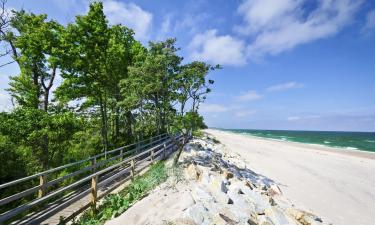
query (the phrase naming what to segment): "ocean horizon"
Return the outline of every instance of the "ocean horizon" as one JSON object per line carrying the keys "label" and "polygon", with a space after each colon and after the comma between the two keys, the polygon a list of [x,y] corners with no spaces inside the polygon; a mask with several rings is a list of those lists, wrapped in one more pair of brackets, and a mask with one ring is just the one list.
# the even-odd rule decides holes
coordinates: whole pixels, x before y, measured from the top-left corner
{"label": "ocean horizon", "polygon": [[241,134],[264,138],[285,141],[301,143],[309,144],[313,144],[337,148],[345,150],[354,150],[371,152],[375,152],[375,132],[364,132],[342,131],[313,131],[291,130],[270,130],[248,129],[235,129],[213,128],[216,129]]}

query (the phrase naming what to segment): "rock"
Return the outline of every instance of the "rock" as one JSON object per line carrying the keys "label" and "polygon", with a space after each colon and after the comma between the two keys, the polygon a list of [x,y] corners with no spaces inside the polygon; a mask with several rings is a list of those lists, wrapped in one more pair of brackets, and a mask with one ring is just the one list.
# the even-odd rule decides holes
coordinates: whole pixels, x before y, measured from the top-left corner
{"label": "rock", "polygon": [[214,200],[213,196],[208,192],[202,188],[197,186],[198,187],[193,188],[191,194],[195,202],[203,201],[208,202],[213,202]]}
{"label": "rock", "polygon": [[251,189],[252,190],[257,187],[251,182],[246,180],[245,181],[245,185]]}
{"label": "rock", "polygon": [[238,224],[239,220],[233,212],[228,208],[224,208],[220,210],[216,217],[216,218],[219,222],[221,220],[226,223],[223,224],[230,224],[230,225],[234,224]]}
{"label": "rock", "polygon": [[247,223],[250,225],[258,225],[254,220],[250,218],[250,219],[247,220]]}
{"label": "rock", "polygon": [[231,153],[226,149],[210,141],[203,139],[193,139],[192,143],[188,144],[187,151],[182,153],[183,163],[186,167],[185,172],[192,196],[195,201],[182,212],[197,224],[207,225],[214,224],[218,225],[233,224],[266,225],[321,225],[319,218],[313,215],[303,211],[295,209],[289,200],[282,196],[282,192],[278,185],[268,178],[260,175],[251,170],[246,167],[246,162],[238,155]]}
{"label": "rock", "polygon": [[186,212],[186,213],[190,219],[191,218],[196,224],[203,224],[204,221],[207,220],[208,216],[208,210],[201,204],[198,203],[193,206],[187,209]]}
{"label": "rock", "polygon": [[272,206],[276,206],[277,205],[275,201],[271,196],[269,199],[270,206],[271,205]]}
{"label": "rock", "polygon": [[186,172],[187,176],[189,179],[196,180],[196,181],[200,180],[202,174],[202,170],[200,169],[195,165],[193,164],[191,164],[187,167]]}
{"label": "rock", "polygon": [[228,180],[232,178],[233,178],[234,175],[232,175],[234,174],[226,170],[224,170],[223,173],[224,178]]}
{"label": "rock", "polygon": [[264,215],[264,210],[269,207],[271,206],[268,200],[268,198],[265,198],[259,193],[254,190],[247,189],[243,189],[244,195],[241,196],[244,196],[246,200],[254,205],[254,209],[256,213],[263,213]]}
{"label": "rock", "polygon": [[265,210],[265,216],[266,216],[271,219],[271,220],[274,224],[291,225],[297,225],[297,224],[293,219],[286,216],[283,212],[283,211],[278,208],[273,206],[274,207],[270,207]]}
{"label": "rock", "polygon": [[217,203],[226,204],[230,204],[231,200],[233,203],[233,199],[232,201],[229,196],[224,193],[220,192],[215,192],[217,193],[213,193],[213,196]]}
{"label": "rock", "polygon": [[214,221],[213,221],[215,225],[223,224],[224,225],[234,225],[238,223],[236,221],[221,213],[219,213],[217,217],[214,217]]}
{"label": "rock", "polygon": [[282,195],[282,191],[281,190],[278,186],[279,185],[273,184],[271,185],[270,186],[267,191],[268,195],[272,197],[276,195]]}
{"label": "rock", "polygon": [[212,192],[215,192],[219,190],[220,191],[224,193],[227,193],[228,190],[225,184],[225,179],[224,181],[221,177],[215,176],[211,176],[210,178],[211,182],[210,187],[209,187]]}
{"label": "rock", "polygon": [[[258,217],[258,224],[261,225],[275,225],[269,218],[264,215],[262,215]],[[288,225],[286,224],[276,224],[279,225]]]}
{"label": "rock", "polygon": [[288,208],[286,211],[286,212],[300,223],[303,225],[312,225],[321,224],[322,222],[322,220],[314,215],[310,213],[300,210],[292,208]]}

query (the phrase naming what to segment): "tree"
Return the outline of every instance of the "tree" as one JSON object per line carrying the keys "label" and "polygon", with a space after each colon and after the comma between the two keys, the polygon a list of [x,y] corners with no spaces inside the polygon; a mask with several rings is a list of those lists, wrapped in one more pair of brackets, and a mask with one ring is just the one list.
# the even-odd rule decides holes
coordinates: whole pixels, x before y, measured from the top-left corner
{"label": "tree", "polygon": [[40,108],[47,112],[50,101],[50,94],[59,64],[60,46],[60,37],[63,27],[55,21],[47,21],[47,14],[36,15],[22,10],[18,12],[13,10],[13,15],[10,21],[11,29],[3,33],[2,40],[7,42],[11,46],[13,59],[18,63],[21,73],[17,76],[11,77],[10,87],[8,90],[13,98],[15,99],[18,105],[22,106],[31,107],[36,109]]}
{"label": "tree", "polygon": [[140,122],[140,124],[143,124],[147,115],[152,115],[155,120],[156,133],[163,133],[168,131],[169,118],[169,114],[175,111],[172,104],[176,97],[175,80],[180,69],[180,64],[182,60],[176,53],[179,49],[175,47],[175,39],[168,39],[163,42],[150,42],[150,46],[148,50],[142,50],[138,56],[139,60],[133,66],[129,67],[129,78],[121,81],[123,99],[122,104],[132,106],[132,110],[137,109]]}
{"label": "tree", "polygon": [[[220,66],[218,65],[214,67],[210,65],[203,62],[194,61],[194,62],[187,64],[182,66],[181,72],[177,77],[177,83],[178,91],[177,98],[180,105],[180,114],[183,127],[190,127],[188,128],[194,130],[197,128],[203,128],[203,119],[199,116],[198,111],[200,103],[206,99],[206,95],[211,92],[210,86],[215,82],[212,80],[207,80],[206,77],[211,70],[220,69]],[[189,100],[191,100],[191,108],[189,112],[185,114],[185,109],[186,105]]]}
{"label": "tree", "polygon": [[[65,152],[67,152],[71,139],[75,132],[80,131],[80,119],[75,117],[73,113],[70,112],[58,113],[52,115],[42,110],[30,108],[19,108],[10,113],[2,113],[0,116],[1,120],[0,125],[0,135],[7,136],[8,140],[16,146],[26,157],[28,161],[37,163],[44,170],[53,165],[59,165],[63,161],[60,161]],[[49,141],[45,143],[45,139],[40,137],[47,137]]]}

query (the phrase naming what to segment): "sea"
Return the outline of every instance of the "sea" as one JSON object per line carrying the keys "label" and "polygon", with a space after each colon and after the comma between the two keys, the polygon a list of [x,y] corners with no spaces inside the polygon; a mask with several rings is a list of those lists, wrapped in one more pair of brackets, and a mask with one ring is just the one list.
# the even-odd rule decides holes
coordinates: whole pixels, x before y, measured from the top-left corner
{"label": "sea", "polygon": [[259,137],[279,140],[286,141],[320,145],[332,147],[340,148],[348,150],[360,150],[364,151],[375,152],[375,132],[352,132],[330,131],[306,131],[284,130],[264,130],[242,129],[220,129],[231,132]]}

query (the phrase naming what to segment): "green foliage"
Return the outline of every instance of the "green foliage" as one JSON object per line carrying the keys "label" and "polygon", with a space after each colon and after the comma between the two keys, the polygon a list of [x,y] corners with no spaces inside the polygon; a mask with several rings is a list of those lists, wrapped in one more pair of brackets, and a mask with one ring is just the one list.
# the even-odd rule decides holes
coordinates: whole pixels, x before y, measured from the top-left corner
{"label": "green foliage", "polygon": [[204,134],[202,130],[196,130],[193,132],[193,136],[199,138],[205,137],[204,136]]}
{"label": "green foliage", "polygon": [[59,57],[61,53],[60,46],[60,38],[63,27],[55,21],[47,21],[47,17],[45,14],[37,15],[20,10],[22,11],[13,11],[14,14],[10,22],[13,30],[8,32],[3,39],[11,44],[13,51],[13,57],[20,67],[20,75],[11,77],[10,88],[8,89],[11,95],[20,106],[24,106],[36,108],[40,108],[43,101],[43,108],[47,111],[48,103],[49,93],[54,80],[57,68],[59,64]]}
{"label": "green foliage", "polygon": [[[18,66],[20,73],[11,75],[8,91],[15,105],[11,112],[0,112],[0,157],[7,159],[0,169],[0,182],[3,183],[71,162],[162,133],[188,132],[207,127],[198,112],[199,106],[210,92],[213,81],[207,78],[209,72],[218,68],[203,62],[192,62],[184,65],[174,38],[151,43],[146,47],[134,38],[134,31],[122,25],[110,25],[104,15],[102,2],[94,1],[85,15],[77,16],[74,21],[64,26],[42,14],[38,15],[24,11],[14,11],[12,17],[8,18],[4,14],[0,15],[3,24],[0,28],[0,41],[8,51],[3,55],[10,54]],[[154,173],[147,178],[152,180],[137,180],[130,188],[126,197],[112,196],[112,202],[107,204],[118,208],[119,212],[138,199],[154,185],[166,178]],[[18,191],[37,185],[36,180],[26,184],[0,191],[0,197],[7,196]],[[53,175],[52,179],[70,172],[71,168]],[[55,82],[56,76],[61,76],[63,82]],[[162,171],[158,172],[157,165],[153,170],[164,176]],[[65,182],[73,182],[76,176]],[[9,205],[1,209],[6,212]],[[16,205],[29,199],[22,199]]]}
{"label": "green foliage", "polygon": [[90,211],[85,212],[80,219],[72,224],[81,225],[104,224],[104,222],[114,217],[118,216],[128,209],[132,204],[141,199],[151,190],[160,184],[166,181],[168,177],[167,170],[163,161],[160,161],[155,164],[151,166],[149,170],[144,174],[138,177],[127,187],[118,194],[112,194],[108,196],[104,199],[103,204],[99,206],[98,213],[94,214]]}
{"label": "green foliage", "polygon": [[[7,136],[9,141],[18,149],[20,149],[24,157],[28,159],[26,166],[30,172],[34,172],[38,171],[38,164],[44,167],[48,165],[55,166],[62,164],[61,160],[69,148],[74,134],[81,129],[81,119],[76,117],[73,113],[69,112],[54,114],[50,114],[42,110],[30,108],[17,108],[11,113],[0,113],[0,134]],[[46,143],[42,137],[46,137],[49,141]],[[48,148],[44,147],[48,143]]]}

